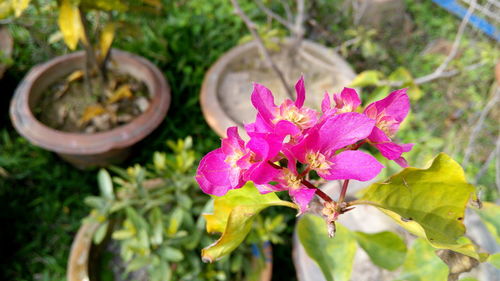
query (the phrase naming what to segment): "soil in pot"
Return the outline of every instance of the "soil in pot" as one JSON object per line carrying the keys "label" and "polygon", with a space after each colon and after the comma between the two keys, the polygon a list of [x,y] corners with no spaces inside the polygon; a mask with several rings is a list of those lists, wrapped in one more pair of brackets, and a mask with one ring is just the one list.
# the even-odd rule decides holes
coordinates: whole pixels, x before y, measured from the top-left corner
{"label": "soil in pot", "polygon": [[[36,118],[49,127],[66,132],[91,133],[109,130],[128,123],[148,108],[150,101],[146,85],[142,82],[127,74],[109,68],[106,81],[100,83],[100,79],[96,76],[91,76],[87,82],[82,71],[78,70],[52,84],[42,94],[34,110]],[[103,87],[95,87],[102,83]]]}

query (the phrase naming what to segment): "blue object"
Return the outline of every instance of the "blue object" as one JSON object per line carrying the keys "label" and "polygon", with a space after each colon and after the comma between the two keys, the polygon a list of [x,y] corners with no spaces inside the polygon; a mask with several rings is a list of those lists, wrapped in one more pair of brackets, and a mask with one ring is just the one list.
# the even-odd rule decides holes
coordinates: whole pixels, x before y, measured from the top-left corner
{"label": "blue object", "polygon": [[[472,14],[469,20],[469,23],[489,36],[494,39],[500,42],[500,30],[492,24],[486,20],[474,14]],[[455,0],[431,0],[435,3],[461,18],[464,18],[466,14],[468,9],[464,7]]]}

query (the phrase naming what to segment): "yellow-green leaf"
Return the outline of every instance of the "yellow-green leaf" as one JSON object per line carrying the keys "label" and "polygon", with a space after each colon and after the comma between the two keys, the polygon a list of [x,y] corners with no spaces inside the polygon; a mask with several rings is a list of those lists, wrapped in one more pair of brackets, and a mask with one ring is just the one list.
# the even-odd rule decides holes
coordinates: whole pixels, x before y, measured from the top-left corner
{"label": "yellow-green leaf", "polygon": [[363,191],[361,200],[379,208],[394,219],[403,227],[417,236],[425,238],[436,248],[449,249],[470,256],[479,260],[484,258],[477,253],[475,246],[465,240],[458,240],[465,234],[465,227],[463,223],[466,205],[470,199],[474,197],[475,188],[466,181],[463,170],[459,164],[442,152],[433,161],[430,167],[426,169],[422,169],[410,167],[405,169],[381,183],[375,183]]}
{"label": "yellow-green leaf", "polygon": [[327,281],[346,281],[350,280],[355,253],[357,248],[355,239],[348,229],[337,223],[337,230],[334,238],[329,238],[325,221],[320,217],[313,215],[305,215],[297,222],[297,233],[300,241],[307,253],[318,265],[322,271],[324,276]]}
{"label": "yellow-green leaf", "polygon": [[78,71],[75,71],[68,76],[66,80],[70,83],[72,82],[80,79],[83,78],[84,74],[85,73],[81,70],[76,70]]}
{"label": "yellow-green leaf", "polygon": [[58,21],[59,27],[63,35],[64,40],[66,44],[71,50],[75,49],[77,45],[79,40],[85,41],[84,29],[82,21],[80,15],[78,6],[73,4],[71,0],[62,0],[59,11],[59,17]]}
{"label": "yellow-green leaf", "polygon": [[100,55],[99,57],[101,62],[104,60],[107,55],[110,48],[114,39],[115,31],[115,24],[111,22],[112,23],[107,23],[104,27],[101,33],[99,45],[100,47]]}
{"label": "yellow-green leaf", "polygon": [[498,269],[500,269],[500,253],[496,253],[491,255],[490,255],[487,260],[487,262],[488,262],[494,266]]}
{"label": "yellow-green leaf", "polygon": [[221,232],[222,236],[214,243],[202,250],[202,258],[206,261],[212,262],[232,252],[244,239],[250,230],[255,216],[264,209],[271,206],[285,206],[293,208],[298,208],[291,202],[280,200],[275,193],[260,194],[252,183],[248,183],[240,189],[231,190],[224,196],[215,198],[214,203],[214,214],[204,214],[207,224],[207,232]]}
{"label": "yellow-green leaf", "polygon": [[403,273],[394,281],[426,281],[447,280],[449,271],[447,265],[434,253],[435,251],[432,246],[423,239],[420,238],[415,240],[410,250],[409,250],[407,258],[403,266]]}
{"label": "yellow-green leaf", "polygon": [[350,87],[359,87],[372,86],[376,86],[380,83],[380,79],[384,76],[381,72],[373,70],[368,70],[362,72],[356,76],[350,85]]}
{"label": "yellow-green leaf", "polygon": [[368,255],[374,264],[380,267],[390,270],[394,270],[403,264],[405,260],[407,250],[406,245],[400,236],[392,232],[386,231],[372,234],[360,232],[353,232],[358,243]]}

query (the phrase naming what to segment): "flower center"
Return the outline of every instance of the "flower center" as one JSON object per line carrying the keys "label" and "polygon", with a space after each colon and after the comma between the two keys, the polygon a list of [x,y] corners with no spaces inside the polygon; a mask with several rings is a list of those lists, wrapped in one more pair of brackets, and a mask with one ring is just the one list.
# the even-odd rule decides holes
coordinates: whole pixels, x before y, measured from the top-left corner
{"label": "flower center", "polygon": [[320,170],[326,171],[326,170],[330,169],[330,168],[333,163],[332,163],[326,159],[325,155],[321,154],[323,153],[310,151],[306,154],[306,159],[308,164],[311,169]]}
{"label": "flower center", "polygon": [[298,108],[294,105],[288,105],[277,115],[274,121],[275,124],[281,120],[285,120],[290,122],[294,124],[302,130],[313,126],[315,122],[315,115],[314,111],[306,108]]}
{"label": "flower center", "polygon": [[241,150],[235,150],[234,149],[233,154],[227,155],[224,161],[225,162],[233,168],[237,168],[238,166],[237,162],[246,154]]}
{"label": "flower center", "polygon": [[291,190],[296,190],[300,188],[301,184],[301,179],[296,175],[286,168],[283,169],[284,175],[284,179],[286,183],[286,184],[290,189]]}

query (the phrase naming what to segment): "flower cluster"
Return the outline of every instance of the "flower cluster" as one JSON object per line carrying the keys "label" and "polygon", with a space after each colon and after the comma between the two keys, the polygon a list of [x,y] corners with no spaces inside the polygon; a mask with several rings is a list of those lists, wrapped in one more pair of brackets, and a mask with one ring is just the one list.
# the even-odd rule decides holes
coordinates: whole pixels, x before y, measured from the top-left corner
{"label": "flower cluster", "polygon": [[227,128],[227,137],[223,139],[221,147],[207,154],[201,161],[197,170],[196,179],[204,193],[221,196],[230,190],[240,188],[248,181],[252,181],[261,194],[286,190],[303,213],[318,190],[306,180],[310,172],[315,171],[318,176],[326,180],[353,180],[366,181],[376,177],[383,167],[373,156],[358,150],[363,144],[372,145],[380,151],[383,156],[396,162],[403,167],[408,166],[401,153],[410,151],[413,144],[396,144],[392,139],[409,110],[409,100],[405,89],[394,91],[385,98],[367,106],[363,113],[356,112],[361,103],[359,96],[354,89],[344,88],[340,94],[330,95],[326,93],[321,105],[321,113],[304,106],[305,96],[304,81],[302,77],[295,85],[296,101],[287,99],[280,106],[276,105],[271,91],[260,84],[255,84],[251,98],[252,103],[258,112],[254,123],[246,124],[245,129],[250,138],[247,143],[239,136],[237,127]]}

